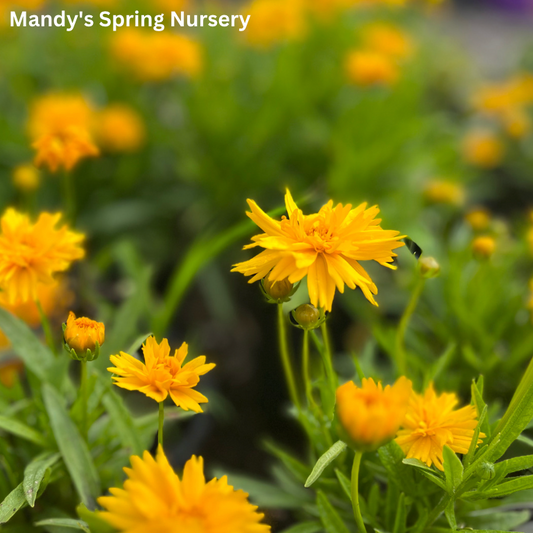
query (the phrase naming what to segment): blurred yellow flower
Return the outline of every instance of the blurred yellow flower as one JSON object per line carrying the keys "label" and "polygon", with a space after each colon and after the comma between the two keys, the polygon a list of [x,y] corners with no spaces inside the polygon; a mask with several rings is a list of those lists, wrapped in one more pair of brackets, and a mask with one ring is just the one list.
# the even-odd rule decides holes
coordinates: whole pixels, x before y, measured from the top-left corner
{"label": "blurred yellow flower", "polygon": [[283,41],[290,41],[298,39],[306,33],[306,15],[303,2],[296,0],[254,0],[243,7],[243,13],[251,16],[247,29],[244,33],[244,37],[249,44],[253,46],[266,48]]}
{"label": "blurred yellow flower", "polygon": [[79,355],[84,355],[87,351],[94,352],[96,348],[102,346],[105,340],[105,324],[92,320],[86,317],[81,317],[77,318],[71,310],[64,328],[64,342]]}
{"label": "blurred yellow flower", "polygon": [[331,311],[336,288],[342,293],[346,285],[352,289],[359,287],[370,302],[377,306],[373,294],[377,294],[377,288],[360,264],[361,260],[373,260],[392,269],[397,268],[391,264],[396,256],[393,250],[404,245],[398,231],[383,230],[380,226],[381,219],[376,219],[380,209],[376,206],[366,209],[366,202],[353,209],[351,205],[338,204],[334,207],[331,200],[315,214],[306,215],[297,207],[288,189],[284,198],[288,217],[283,216],[281,221],[273,220],[252,200],[247,200],[251,211],[246,214],[265,232],[252,238],[253,244],[245,245],[245,249],[257,247],[265,248],[256,257],[236,265],[232,270],[253,277],[248,283],[252,283],[268,276],[271,281],[281,281],[285,279],[294,284],[307,276],[307,288],[312,305]]}
{"label": "blurred yellow flower", "polygon": [[202,458],[194,456],[186,462],[181,480],[169,463],[160,445],[155,460],[146,450],[142,458],[134,455],[130,459],[132,467],[124,469],[128,477],[122,488],[110,488],[111,496],[99,497],[98,502],[105,510],[98,515],[122,533],[176,533],[177,531],[185,533],[266,533],[270,531],[270,526],[260,523],[264,516],[248,500],[248,494],[229,485],[226,476],[206,482]]}
{"label": "blurred yellow flower", "polygon": [[10,27],[10,12],[13,10],[21,9],[25,10],[36,11],[44,7],[46,0],[0,0],[0,29],[4,27]]}
{"label": "blurred yellow flower", "polygon": [[93,111],[82,96],[69,94],[51,94],[37,99],[31,107],[28,128],[33,147],[37,152],[35,159],[35,165],[46,164],[53,173],[62,167],[70,171],[79,160],[85,157],[97,156],[99,151],[92,138],[91,129]]}
{"label": "blurred yellow flower", "polygon": [[491,220],[491,216],[490,211],[482,207],[471,209],[465,216],[465,221],[476,231],[481,231],[485,230],[489,227]]}
{"label": "blurred yellow flower", "polygon": [[[10,358],[0,359],[0,383],[4,386],[8,388],[13,387],[19,374],[21,373],[24,367],[23,362],[19,359],[8,357]],[[4,335],[0,331],[0,347],[2,347],[2,340],[5,339],[7,340]]]}
{"label": "blurred yellow flower", "polygon": [[475,254],[479,256],[484,258],[488,258],[492,256],[496,249],[496,242],[494,238],[490,236],[480,236],[475,238],[472,242],[472,249]]}
{"label": "blurred yellow flower", "polygon": [[202,67],[202,51],[199,43],[192,39],[180,34],[165,32],[158,33],[153,31],[128,28],[114,34],[111,41],[111,52],[114,58],[128,69],[142,81],[163,81],[178,75],[194,78],[200,74]]}
{"label": "blurred yellow flower", "polygon": [[378,85],[391,86],[397,82],[400,74],[399,69],[395,61],[388,55],[371,50],[354,50],[348,53],[345,63],[345,70],[349,81],[354,84],[365,87]]}
{"label": "blurred yellow flower", "polygon": [[96,136],[101,147],[111,152],[133,152],[141,147],[145,139],[145,130],[143,122],[138,113],[128,106],[120,104],[113,104],[100,111],[96,117],[95,124]]}
{"label": "blurred yellow flower", "polygon": [[388,385],[384,388],[381,382],[375,383],[373,379],[363,379],[361,388],[357,387],[351,380],[338,388],[336,394],[336,412],[343,429],[354,448],[360,451],[373,451],[393,439],[398,431],[405,417],[410,397],[412,384],[407,378],[401,376],[392,387]]}
{"label": "blurred yellow flower", "polygon": [[22,191],[27,192],[35,191],[40,186],[40,174],[33,164],[23,164],[14,168],[12,175],[13,184]]}
{"label": "blurred yellow flower", "polygon": [[67,225],[56,228],[61,218],[61,214],[41,213],[37,221],[32,224],[28,216],[20,213],[9,207],[1,218],[0,251],[0,288],[5,292],[7,300],[10,304],[22,301],[35,300],[38,295],[37,289],[40,283],[49,284],[54,283],[54,274],[67,270],[72,261],[83,258],[85,253],[81,245],[84,239],[84,235],[69,230]]}
{"label": "blurred yellow flower", "polygon": [[457,182],[446,180],[433,180],[428,183],[424,189],[423,193],[424,197],[428,202],[441,204],[460,205],[462,204],[465,198],[465,192],[463,186]]}
{"label": "blurred yellow flower", "polygon": [[151,0],[145,3],[149,4],[152,7],[154,7],[161,12],[168,12],[175,11],[179,13],[181,11],[190,11],[194,7],[192,0]]}
{"label": "blurred yellow flower", "polygon": [[[467,453],[474,435],[474,431],[478,424],[476,408],[471,404],[455,411],[458,399],[454,393],[444,393],[437,396],[432,383],[423,394],[412,393],[408,411],[396,440],[408,458],[415,458],[430,466],[434,464],[439,470],[443,471],[443,447],[447,444],[454,452],[463,454]],[[486,435],[480,432],[478,445]]]}
{"label": "blurred yellow flower", "polygon": [[381,22],[374,22],[366,25],[362,29],[362,40],[365,49],[389,56],[399,59],[406,59],[412,56],[414,51],[414,44],[410,36],[399,27],[389,23]]}
{"label": "blurred yellow flower", "polygon": [[138,390],[158,402],[164,401],[169,395],[177,406],[187,411],[203,412],[199,404],[209,402],[206,397],[193,388],[200,382],[200,376],[205,374],[214,368],[215,364],[205,364],[206,356],[201,356],[196,358],[184,365],[183,364],[188,352],[188,346],[185,342],[171,357],[169,344],[166,338],[159,345],[153,336],[148,338],[142,348],[144,356],[144,363],[124,352],[110,357],[111,363],[116,366],[107,369],[114,374],[113,378],[115,385],[130,390]]}
{"label": "blurred yellow flower", "polygon": [[497,167],[502,162],[505,152],[505,148],[501,140],[495,134],[488,130],[473,130],[466,135],[463,141],[463,154],[467,162],[478,167],[489,169]]}
{"label": "blurred yellow flower", "polygon": [[526,111],[520,108],[511,109],[503,115],[502,120],[505,131],[512,137],[518,139],[525,137],[531,130],[531,121]]}

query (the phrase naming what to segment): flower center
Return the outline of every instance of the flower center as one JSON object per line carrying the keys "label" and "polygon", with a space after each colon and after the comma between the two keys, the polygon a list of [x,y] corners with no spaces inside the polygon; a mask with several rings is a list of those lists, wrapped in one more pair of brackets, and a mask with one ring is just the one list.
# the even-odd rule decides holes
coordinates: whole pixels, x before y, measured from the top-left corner
{"label": "flower center", "polygon": [[415,435],[419,437],[432,437],[436,435],[436,431],[434,428],[428,427],[428,424],[424,421],[420,420],[419,423],[418,427],[413,433],[413,435]]}

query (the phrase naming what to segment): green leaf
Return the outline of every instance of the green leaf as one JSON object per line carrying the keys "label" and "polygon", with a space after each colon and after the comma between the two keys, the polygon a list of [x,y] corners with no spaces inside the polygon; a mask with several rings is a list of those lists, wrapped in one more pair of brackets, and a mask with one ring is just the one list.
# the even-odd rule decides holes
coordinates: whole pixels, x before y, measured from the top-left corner
{"label": "green leaf", "polygon": [[291,456],[291,455],[271,441],[265,441],[264,444],[265,448],[282,462],[291,473],[299,480],[303,482],[306,478],[308,470],[308,466]]}
{"label": "green leaf", "polygon": [[394,526],[393,533],[405,533],[406,529],[407,509],[405,503],[405,497],[404,493],[401,493],[398,503],[398,507],[395,521]]}
{"label": "green leaf", "polygon": [[75,529],[83,531],[86,533],[91,533],[88,524],[81,520],[66,518],[54,518],[50,519],[46,519],[38,521],[33,525],[40,526],[48,526],[46,525]]}
{"label": "green leaf", "polygon": [[349,531],[341,518],[329,501],[327,497],[320,489],[317,493],[317,507],[323,525],[327,533],[349,533]]}
{"label": "green leaf", "polygon": [[334,444],[319,458],[310,474],[305,483],[306,488],[310,487],[321,475],[327,466],[333,461],[347,448],[347,444],[339,440]]}
{"label": "green leaf", "polygon": [[27,505],[27,503],[22,483],[21,483],[10,493],[6,497],[0,505],[0,524],[4,524],[8,522],[19,510]]}
{"label": "green leaf", "polygon": [[410,496],[418,496],[423,490],[415,481],[415,471],[409,466],[403,463],[405,455],[399,446],[394,440],[386,445],[379,448],[378,453],[381,461],[388,473],[390,480],[396,484],[400,490]]}
{"label": "green leaf", "polygon": [[145,342],[148,337],[152,336],[152,333],[146,333],[148,334],[139,335],[131,344],[126,353],[130,354],[130,355],[138,351],[139,349]]}
{"label": "green leaf", "polygon": [[143,447],[136,429],[134,420],[130,412],[126,407],[121,397],[113,390],[109,381],[100,376],[100,383],[104,386],[106,391],[102,399],[102,402],[112,421],[115,429],[123,446],[128,450],[130,454],[140,455],[143,451]]}
{"label": "green leaf", "polygon": [[[518,491],[533,489],[533,475],[518,477],[500,484],[488,490],[484,490],[478,493],[480,497],[489,498],[501,497],[506,496]],[[476,497],[472,499],[480,499]]]}
{"label": "green leaf", "polygon": [[102,519],[97,512],[91,511],[84,506],[86,505],[80,504],[76,509],[78,516],[89,526],[91,533],[116,533],[116,529],[107,522]]}
{"label": "green leaf", "polygon": [[322,529],[322,525],[318,522],[304,522],[288,528],[281,533],[319,533]]}
{"label": "green leaf", "polygon": [[466,518],[466,522],[470,527],[477,528],[491,527],[506,530],[512,530],[529,521],[530,513],[528,510],[504,512],[491,509],[485,509],[470,513]]}
{"label": "green leaf", "polygon": [[350,502],[352,501],[351,488],[351,483],[349,479],[338,469],[335,469],[335,472],[341,486],[341,487],[345,493],[347,495]]}
{"label": "green leaf", "polygon": [[480,378],[477,384],[474,380],[472,383],[471,390],[472,399],[476,408],[479,417],[479,421],[478,426],[480,427],[480,431],[488,437],[492,436],[491,435],[491,429],[490,425],[487,414],[484,419],[481,418],[483,412],[487,406],[483,399],[482,394],[480,390],[478,385],[484,385]]}
{"label": "green leaf", "polygon": [[47,376],[47,368],[54,363],[54,357],[48,348],[44,346],[29,327],[21,320],[13,315],[5,309],[0,308],[0,328],[11,342],[13,351],[23,360],[25,364],[40,380],[45,381]]}
{"label": "green leaf", "polygon": [[427,466],[426,464],[415,458],[411,458],[409,459],[404,459],[403,464],[409,465],[419,469],[421,474],[441,488],[442,490],[447,491],[446,485],[442,479],[437,472]]}
{"label": "green leaf", "polygon": [[0,429],[41,446],[45,444],[44,440],[41,434],[32,428],[17,420],[3,416],[0,416]]}
{"label": "green leaf", "polygon": [[468,467],[473,459],[478,446],[479,435],[481,431],[481,428],[484,424],[486,420],[488,411],[486,404],[482,410],[479,419],[478,423],[474,431],[474,434],[470,444],[469,449],[463,460],[464,467]]}
{"label": "green leaf", "polygon": [[75,487],[83,503],[89,507],[94,506],[96,497],[100,494],[100,481],[87,445],[81,436],[75,424],[70,418],[61,398],[58,392],[46,383],[43,387],[43,397],[46,409],[51,422],[52,430],[64,462],[70,474]]}
{"label": "green leaf", "polygon": [[448,503],[446,507],[444,512],[449,524],[454,532],[457,528],[457,524],[455,514],[455,500],[452,498]]}
{"label": "green leaf", "polygon": [[454,495],[456,490],[463,480],[463,465],[455,453],[446,444],[443,449],[443,463],[447,492],[452,496]]}
{"label": "green leaf", "polygon": [[47,470],[53,466],[60,458],[60,454],[56,453],[46,452],[33,459],[26,467],[24,472],[23,487],[25,496],[28,503],[32,508],[34,506],[39,490],[42,481],[45,476]]}

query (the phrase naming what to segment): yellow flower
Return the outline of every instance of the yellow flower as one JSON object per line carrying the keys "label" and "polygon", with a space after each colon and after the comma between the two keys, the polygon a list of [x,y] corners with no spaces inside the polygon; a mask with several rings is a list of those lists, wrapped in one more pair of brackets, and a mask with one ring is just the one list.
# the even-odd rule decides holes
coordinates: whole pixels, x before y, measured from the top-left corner
{"label": "yellow flower", "polygon": [[191,4],[191,0],[152,0],[148,3],[151,7],[155,7],[161,12],[168,12],[175,11],[179,13],[181,11],[190,11],[193,6]]}
{"label": "yellow flower", "polygon": [[407,378],[401,376],[392,387],[388,384],[384,389],[381,382],[375,383],[373,379],[363,379],[361,388],[357,387],[351,380],[338,388],[336,394],[336,412],[343,429],[354,447],[360,451],[373,451],[393,439],[398,431],[407,411],[412,384]]}
{"label": "yellow flower", "polygon": [[94,352],[100,348],[105,340],[105,325],[85,317],[76,318],[74,313],[70,311],[63,333],[65,342],[69,348],[75,351],[78,356],[85,356],[88,352]]}
{"label": "yellow flower", "polygon": [[[474,431],[478,424],[476,408],[471,404],[455,411],[458,399],[454,393],[444,393],[437,396],[432,383],[423,394],[412,393],[408,411],[401,429],[398,433],[396,440],[408,458],[415,458],[430,466],[434,464],[439,470],[443,471],[443,447],[447,444],[454,452],[463,454],[467,453],[474,435]],[[480,432],[478,445],[486,435]]]}
{"label": "yellow flower", "polygon": [[201,356],[196,358],[184,365],[183,364],[188,352],[188,346],[185,342],[171,357],[169,344],[166,338],[159,345],[153,336],[147,339],[146,343],[142,346],[145,361],[144,363],[126,353],[122,352],[118,355],[111,355],[110,360],[115,366],[107,369],[114,374],[113,379],[117,386],[130,390],[138,390],[158,402],[164,401],[169,395],[177,406],[187,411],[203,412],[199,404],[209,402],[206,397],[193,388],[200,382],[200,376],[205,374],[215,367],[215,364],[205,364],[206,356]]}
{"label": "yellow flower", "polygon": [[50,94],[35,101],[31,109],[28,125],[29,134],[32,140],[32,146],[36,149],[35,166],[46,164],[53,173],[62,167],[70,171],[83,157],[93,157],[99,155],[99,151],[92,138],[91,131],[91,125],[93,116],[91,108],[81,96],[66,94]]}
{"label": "yellow flower", "polygon": [[502,117],[503,124],[507,133],[512,137],[518,139],[525,137],[531,130],[531,122],[527,113],[520,108],[508,110]]}
{"label": "yellow flower", "polygon": [[206,482],[202,458],[194,456],[186,462],[181,480],[169,463],[160,445],[155,460],[146,450],[142,458],[134,455],[130,459],[132,467],[124,469],[128,477],[122,488],[110,488],[111,496],[100,497],[97,502],[106,510],[98,514],[121,533],[266,533],[270,531],[270,526],[260,523],[264,516],[248,500],[248,494],[229,485],[226,476]]}
{"label": "yellow flower", "polygon": [[375,22],[365,26],[362,30],[363,43],[366,49],[398,59],[405,59],[412,56],[414,49],[414,45],[409,35],[400,28],[388,23]]}
{"label": "yellow flower", "polygon": [[25,164],[18,166],[13,170],[12,179],[15,186],[19,189],[25,192],[31,192],[37,189],[40,184],[40,172],[31,164]]}
{"label": "yellow flower", "polygon": [[[18,359],[6,358],[0,360],[0,383],[7,388],[11,388],[15,383],[18,376],[22,371],[24,367],[23,362]],[[0,331],[0,346],[2,337],[5,339],[5,337]]]}
{"label": "yellow flower", "polygon": [[480,236],[475,238],[472,242],[472,249],[475,254],[479,256],[484,258],[488,258],[492,256],[496,249],[496,242],[494,238],[489,236]]}
{"label": "yellow flower", "polygon": [[38,295],[37,290],[40,283],[49,284],[54,283],[54,274],[67,270],[72,262],[83,257],[85,252],[81,246],[84,235],[70,231],[66,225],[56,228],[61,218],[61,214],[41,213],[36,223],[32,224],[28,216],[18,212],[10,207],[1,218],[0,251],[0,288],[5,291],[8,302],[13,303],[35,300]]}
{"label": "yellow flower", "polygon": [[139,115],[132,109],[127,106],[119,104],[114,104],[99,112],[96,118],[96,134],[101,146],[111,152],[134,152],[143,144],[145,137],[145,131],[143,122]]}
{"label": "yellow flower", "polygon": [[424,190],[424,198],[431,203],[435,203],[455,205],[460,205],[464,202],[465,193],[463,187],[458,183],[446,180],[433,180],[427,184]]}
{"label": "yellow flower", "polygon": [[491,220],[491,214],[486,208],[481,207],[470,210],[466,215],[465,219],[470,226],[476,231],[481,231],[485,230],[489,227]]}
{"label": "yellow flower", "polygon": [[501,141],[491,131],[478,130],[468,133],[463,142],[463,153],[466,160],[473,165],[483,168],[491,169],[498,166],[504,157],[505,149]]}
{"label": "yellow flower", "polygon": [[399,69],[395,62],[390,56],[371,50],[354,50],[348,54],[345,64],[345,68],[348,79],[353,84],[365,87],[377,85],[392,86],[399,80]]}
{"label": "yellow flower", "polygon": [[183,35],[172,33],[146,31],[130,28],[116,33],[111,42],[111,52],[115,59],[126,67],[142,81],[163,81],[178,75],[194,78],[200,74],[202,67],[202,54],[200,46],[197,42]]}
{"label": "yellow flower", "polygon": [[303,8],[303,3],[299,1],[279,0],[254,0],[243,8],[243,14],[251,16],[247,29],[244,33],[244,37],[250,45],[262,48],[266,48],[283,41],[291,41],[299,39],[306,32],[305,16],[305,12]]}
{"label": "yellow flower", "polygon": [[253,200],[247,200],[251,211],[246,214],[265,232],[252,238],[253,243],[244,248],[262,247],[263,251],[250,260],[234,265],[233,271],[254,277],[248,283],[252,283],[268,276],[271,281],[281,281],[287,278],[289,282],[295,284],[306,276],[309,296],[312,304],[330,312],[336,288],[342,293],[346,285],[352,289],[359,287],[370,302],[377,305],[372,294],[377,294],[377,288],[359,262],[363,260],[373,260],[384,266],[395,269],[391,264],[396,256],[393,250],[404,245],[398,231],[383,230],[379,225],[382,220],[374,218],[380,213],[377,206],[366,209],[366,202],[353,209],[351,205],[338,204],[334,207],[331,200],[315,214],[306,215],[298,208],[287,189],[285,199],[288,216],[279,221],[272,219]]}

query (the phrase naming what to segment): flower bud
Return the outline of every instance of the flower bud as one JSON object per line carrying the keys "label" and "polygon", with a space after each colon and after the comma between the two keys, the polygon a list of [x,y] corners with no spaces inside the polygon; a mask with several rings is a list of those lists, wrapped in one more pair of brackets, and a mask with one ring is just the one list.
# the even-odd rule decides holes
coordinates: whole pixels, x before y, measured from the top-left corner
{"label": "flower bud", "polygon": [[436,259],[432,257],[421,257],[418,262],[420,273],[423,278],[429,279],[437,277],[440,273],[440,266]]}
{"label": "flower bud", "polygon": [[295,287],[287,278],[277,281],[272,281],[268,276],[262,279],[260,287],[268,302],[278,304],[290,301],[291,297],[298,288],[298,283]]}
{"label": "flower bud", "polygon": [[473,230],[478,231],[482,231],[486,230],[489,226],[491,222],[491,217],[490,212],[486,209],[481,207],[470,210],[465,216],[465,221],[471,226]]}
{"label": "flower bud", "polygon": [[71,310],[67,322],[63,324],[64,345],[65,349],[72,359],[80,361],[91,361],[97,359],[100,353],[100,346],[105,342],[105,328],[104,324],[84,317],[77,318]]}
{"label": "flower bud", "polygon": [[13,170],[12,179],[15,186],[22,191],[27,192],[33,192],[40,186],[40,174],[37,168],[36,168],[31,164],[25,164],[17,167]]}
{"label": "flower bud", "polygon": [[476,469],[476,475],[483,480],[492,480],[495,476],[495,471],[494,464],[489,462],[482,462]]}
{"label": "flower bud", "polygon": [[472,249],[475,254],[480,257],[487,259],[491,257],[495,251],[496,247],[496,242],[493,237],[487,236],[482,236],[475,238],[472,242]]}
{"label": "flower bud", "polygon": [[319,310],[314,306],[310,304],[302,304],[291,312],[292,321],[295,326],[305,330],[310,330],[318,328],[322,324],[325,319],[325,314],[323,310]]}

